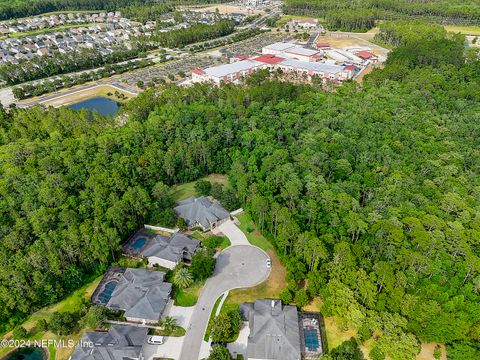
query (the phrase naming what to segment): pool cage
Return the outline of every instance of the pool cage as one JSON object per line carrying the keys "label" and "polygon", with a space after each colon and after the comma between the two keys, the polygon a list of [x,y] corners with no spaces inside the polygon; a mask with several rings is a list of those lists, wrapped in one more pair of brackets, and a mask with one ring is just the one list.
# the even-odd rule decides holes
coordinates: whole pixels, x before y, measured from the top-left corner
{"label": "pool cage", "polygon": [[302,353],[302,358],[309,360],[317,359],[326,352],[325,349],[323,332],[324,330],[323,321],[319,313],[315,313],[299,312],[299,318],[300,338]]}

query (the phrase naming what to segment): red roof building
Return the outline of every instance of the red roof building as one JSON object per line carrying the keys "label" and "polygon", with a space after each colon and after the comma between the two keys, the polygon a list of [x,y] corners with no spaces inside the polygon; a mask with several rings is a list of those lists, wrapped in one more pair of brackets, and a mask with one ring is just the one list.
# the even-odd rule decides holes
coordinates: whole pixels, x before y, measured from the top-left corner
{"label": "red roof building", "polygon": [[278,57],[274,55],[270,54],[265,54],[258,57],[251,59],[260,62],[262,62],[270,65],[274,65],[284,60],[284,58]]}
{"label": "red roof building", "polygon": [[352,65],[347,65],[346,67],[345,65],[345,70],[350,71],[354,71],[358,68],[356,66]]}
{"label": "red roof building", "polygon": [[202,69],[196,68],[192,70],[192,74],[201,75],[205,74],[204,73],[204,71]]}
{"label": "red roof building", "polygon": [[377,57],[376,55],[370,52],[366,51],[359,51],[356,55],[361,58],[365,60],[376,59]]}
{"label": "red roof building", "polygon": [[323,48],[329,48],[330,46],[331,45],[327,42],[318,42],[316,45],[316,46],[318,49]]}

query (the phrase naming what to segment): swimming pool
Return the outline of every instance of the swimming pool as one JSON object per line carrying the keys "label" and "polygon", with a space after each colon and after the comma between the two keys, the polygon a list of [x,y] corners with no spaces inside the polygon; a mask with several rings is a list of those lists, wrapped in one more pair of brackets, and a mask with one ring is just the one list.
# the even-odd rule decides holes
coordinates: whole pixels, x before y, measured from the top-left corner
{"label": "swimming pool", "polygon": [[98,295],[98,300],[103,304],[107,304],[111,297],[113,292],[118,284],[117,281],[109,281],[109,282],[105,284],[103,291]]}
{"label": "swimming pool", "polygon": [[305,345],[308,351],[316,352],[319,348],[319,344],[318,333],[316,329],[312,327],[305,327],[304,330]]}
{"label": "swimming pool", "polygon": [[144,237],[140,237],[139,239],[138,237],[130,247],[131,250],[135,252],[137,252],[144,246],[147,241],[148,240]]}

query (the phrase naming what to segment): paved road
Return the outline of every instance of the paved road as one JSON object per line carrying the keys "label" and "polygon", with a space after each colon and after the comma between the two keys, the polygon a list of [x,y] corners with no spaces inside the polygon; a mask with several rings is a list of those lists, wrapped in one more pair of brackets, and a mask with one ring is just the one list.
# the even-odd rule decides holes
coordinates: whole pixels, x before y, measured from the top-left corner
{"label": "paved road", "polygon": [[210,315],[216,300],[223,292],[236,288],[251,287],[267,279],[271,269],[266,267],[267,254],[258,248],[248,245],[239,245],[227,248],[218,255],[216,268],[214,274],[206,283],[201,293],[194,311],[192,315],[192,320],[187,330],[180,357],[180,360],[198,360],[201,346]]}

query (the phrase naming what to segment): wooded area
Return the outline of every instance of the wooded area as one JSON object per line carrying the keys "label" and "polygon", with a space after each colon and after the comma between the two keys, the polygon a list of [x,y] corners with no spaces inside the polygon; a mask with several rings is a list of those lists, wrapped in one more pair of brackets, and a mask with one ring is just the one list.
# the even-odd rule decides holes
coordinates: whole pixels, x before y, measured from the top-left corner
{"label": "wooded area", "polygon": [[121,127],[111,120],[63,108],[45,110],[39,107],[0,111],[0,320],[5,330],[36,309],[55,302],[83,284],[92,273],[101,273],[120,253],[120,242],[146,222],[163,224],[173,221],[169,185],[195,180],[209,173],[227,173],[240,201],[265,236],[273,242],[287,269],[289,284],[282,297],[304,300],[321,294],[324,314],[336,316],[342,327],[356,329],[362,340],[377,336],[372,356],[397,360],[412,359],[419,350],[419,341],[447,343],[450,360],[480,359],[480,176],[480,127],[480,62],[464,55],[463,39],[455,36],[435,37],[429,36],[413,43],[407,42],[391,52],[385,68],[366,75],[363,87],[351,82],[330,93],[311,86],[290,84],[253,77],[248,86],[227,85],[220,88],[197,84],[189,89],[167,85],[162,93],[149,90],[123,106],[120,116],[129,118]]}
{"label": "wooded area", "polygon": [[365,31],[373,27],[376,20],[422,19],[445,24],[478,25],[480,21],[480,7],[477,0],[425,0],[344,0],[285,0],[286,13],[293,14],[319,17],[325,19],[327,27],[331,30],[352,31]]}

